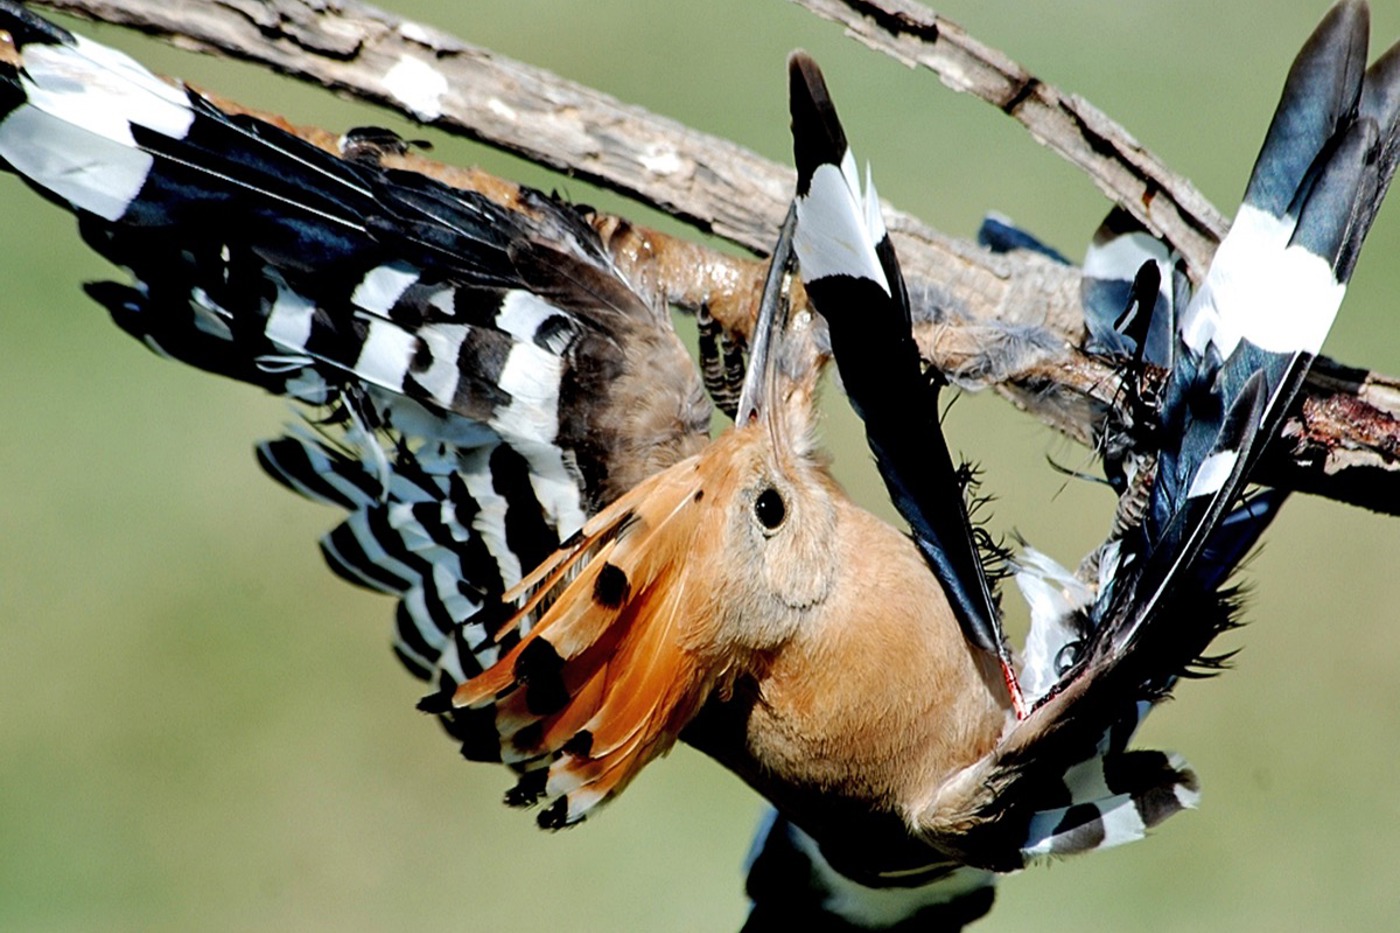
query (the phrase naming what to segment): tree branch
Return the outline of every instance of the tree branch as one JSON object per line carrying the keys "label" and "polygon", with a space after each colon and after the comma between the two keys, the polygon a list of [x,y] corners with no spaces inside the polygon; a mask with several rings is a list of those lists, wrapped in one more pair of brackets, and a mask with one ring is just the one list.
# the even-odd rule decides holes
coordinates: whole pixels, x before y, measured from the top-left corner
{"label": "tree branch", "polygon": [[1110,199],[1123,206],[1156,235],[1170,243],[1186,260],[1199,280],[1229,226],[1224,216],[1186,179],[1174,173],[1121,126],[1082,98],[1062,91],[1036,77],[1001,52],[983,45],[954,23],[913,0],[791,0],[797,5],[843,26],[850,37],[909,66],[922,66],[934,72],[945,86],[988,102],[1025,126],[1035,139],[1083,171]]}
{"label": "tree branch", "polygon": [[[793,185],[793,172],[740,147],[426,27],[349,0],[334,5],[308,0],[221,0],[173,5],[166,0],[36,0],[39,5],[139,29],[197,49],[249,60],[371,102],[630,196],[707,231],[762,254],[781,220]],[[908,214],[885,208],[916,309],[916,335],[926,358],[968,387],[992,386],[1020,406],[1083,443],[1093,443],[1095,427],[1118,396],[1118,377],[1111,367],[1078,351],[1084,337],[1077,270],[1028,254],[994,255],[974,245],[944,236]],[[1088,103],[1056,90],[921,6],[899,0],[795,0],[806,8],[840,22],[865,44],[935,70],[949,87],[974,93],[1022,121],[1036,137],[1088,173],[1104,191],[1177,246],[1199,271],[1204,268],[1226,224],[1207,200]],[[1261,467],[1261,480],[1400,515],[1400,382],[1319,359],[1297,410]],[[620,260],[666,297],[689,308],[705,302],[725,326],[744,333],[761,266],[606,217],[598,221]],[[478,172],[453,171],[416,158],[414,166],[507,200],[515,186]],[[406,60],[416,79],[410,89],[392,78]]]}

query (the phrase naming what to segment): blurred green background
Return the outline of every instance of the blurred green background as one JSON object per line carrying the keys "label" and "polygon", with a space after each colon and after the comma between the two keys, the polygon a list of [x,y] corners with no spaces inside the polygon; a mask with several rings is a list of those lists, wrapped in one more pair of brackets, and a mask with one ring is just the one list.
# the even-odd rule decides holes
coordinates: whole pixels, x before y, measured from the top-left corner
{"label": "blurred green background", "polygon": [[[160,362],[116,330],[79,292],[79,282],[113,274],[81,248],[71,220],[8,178],[0,180],[0,591],[0,929],[413,929],[730,930],[743,915],[740,865],[761,802],[728,774],[686,748],[650,768],[617,805],[579,829],[551,836],[497,802],[508,781],[496,768],[466,764],[413,705],[419,691],[386,650],[390,601],[349,588],[322,567],[313,540],[338,517],[281,491],[258,473],[249,446],[290,418],[285,407],[250,390]],[[1251,569],[1250,625],[1221,643],[1242,650],[1235,670],[1214,682],[1190,683],[1148,723],[1141,741],[1186,753],[1206,783],[1201,811],[1174,819],[1144,843],[1034,870],[1007,881],[983,930],[1395,928],[1400,925],[1400,798],[1388,788],[1400,762],[1399,522],[1301,496],[1286,510]],[[786,161],[785,53],[805,46],[823,63],[859,157],[873,161],[882,196],[947,232],[969,238],[985,210],[999,209],[1075,256],[1108,206],[1093,187],[998,112],[844,39],[837,28],[779,0],[694,3],[400,0],[395,10]],[[956,0],[939,9],[1047,80],[1094,102],[1232,213],[1292,56],[1324,9],[1319,1],[1269,4],[1068,2],[1045,4]],[[954,447],[984,462],[986,489],[998,495],[994,523],[1073,563],[1102,532],[1112,503],[1105,491],[1052,474],[1045,457],[1084,467],[1086,454],[995,399],[965,397],[947,423]],[[246,67],[189,56],[109,27],[78,26],[154,65],[251,103],[337,129],[372,121],[436,140],[440,158],[484,167],[655,223],[655,216],[580,184]],[[1348,362],[1400,372],[1400,205],[1381,213],[1327,351]],[[849,415],[837,411],[827,429],[839,472],[860,501],[889,514]],[[1387,1],[1375,13],[1376,50],[1400,34],[1400,6]]]}

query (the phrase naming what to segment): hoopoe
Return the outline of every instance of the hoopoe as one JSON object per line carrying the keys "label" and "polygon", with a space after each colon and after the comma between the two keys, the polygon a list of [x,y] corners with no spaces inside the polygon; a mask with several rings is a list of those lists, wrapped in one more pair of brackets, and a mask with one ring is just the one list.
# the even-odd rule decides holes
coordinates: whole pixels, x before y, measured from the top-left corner
{"label": "hoopoe", "polygon": [[[288,487],[352,512],[322,545],[330,565],[349,579],[398,596],[397,652],[437,689],[424,701],[472,757],[501,757],[521,772],[512,803],[547,799],[542,824],[574,823],[680,737],[713,755],[778,804],[753,874],[757,912],[819,910],[864,923],[877,893],[920,891],[902,903],[967,920],[989,907],[991,875],[1034,857],[1125,841],[1193,799],[1195,779],[1174,758],[1124,749],[1140,717],[1226,619],[1213,593],[1277,508],[1273,499],[1226,513],[1336,309],[1310,295],[1298,314],[1308,325],[1277,340],[1266,322],[1240,318],[1238,295],[1293,269],[1299,249],[1268,252],[1260,228],[1284,224],[1296,245],[1327,267],[1301,284],[1336,302],[1394,163],[1394,66],[1360,80],[1358,67],[1339,68],[1343,103],[1305,140],[1269,137],[1245,204],[1274,219],[1245,227],[1181,317],[1179,361],[1148,358],[1169,373],[1154,439],[1122,442],[1174,468],[1130,469],[1149,493],[1148,521],[1127,526],[1082,599],[1039,612],[1021,681],[1004,676],[1009,656],[936,419],[936,396],[908,337],[908,304],[871,187],[864,194],[815,65],[794,58],[792,89],[799,180],[794,247],[804,280],[911,540],[854,507],[825,474],[810,437],[815,371],[802,368],[815,320],[800,311],[784,330],[781,265],[777,263],[733,432],[706,446],[707,402],[666,318],[617,276],[595,234],[570,208],[530,193],[515,210],[375,165],[376,143],[348,137],[349,163],[248,118],[227,117],[197,95],[157,82],[137,66],[4,4],[0,22],[15,41],[19,61],[0,60],[0,157],[49,197],[79,212],[85,238],[141,283],[92,288],[122,326],[160,352],[319,407],[329,424],[260,447],[262,464]],[[1355,3],[1325,23],[1285,94],[1281,120],[1296,120],[1319,96],[1308,69],[1365,54]],[[815,899],[774,865],[795,857],[828,889]],[[1018,720],[1015,692],[1030,682],[1035,710]],[[1028,580],[1071,579],[1045,561]],[[1167,612],[1200,617],[1170,630],[1159,622]],[[1259,279],[1257,252],[1277,264]]]}

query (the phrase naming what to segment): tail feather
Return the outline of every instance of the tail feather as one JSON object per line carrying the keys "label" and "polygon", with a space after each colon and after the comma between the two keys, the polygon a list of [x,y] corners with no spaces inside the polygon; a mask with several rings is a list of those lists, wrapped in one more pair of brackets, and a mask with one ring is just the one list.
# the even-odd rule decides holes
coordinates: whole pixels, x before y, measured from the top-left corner
{"label": "tail feather", "polygon": [[998,655],[1008,673],[1008,686],[1015,688],[996,598],[974,539],[960,480],[938,423],[940,375],[925,371],[912,336],[908,296],[868,172],[863,191],[856,164],[818,66],[800,51],[789,59],[790,97],[795,160],[798,170],[794,248],[809,297],[829,326],[833,351],[848,398],[865,425],[867,439],[896,509],[909,524],[920,551],[947,592],[965,636],[976,646]]}
{"label": "tail feather", "polygon": [[1362,89],[1360,112],[1363,117],[1374,121],[1380,132],[1376,169],[1370,186],[1358,195],[1353,229],[1338,257],[1337,266],[1339,281],[1349,281],[1355,266],[1365,234],[1370,228],[1400,162],[1400,132],[1385,130],[1400,125],[1400,45],[1395,45],[1384,54],[1368,69]]}
{"label": "tail feather", "polygon": [[1295,200],[1317,158],[1338,131],[1356,113],[1365,65],[1369,27],[1369,8],[1356,0],[1346,0],[1333,6],[1303,46],[1290,69],[1280,99],[1245,192],[1244,202],[1276,219],[1295,214]]}
{"label": "tail feather", "polygon": [[[1132,630],[1151,614],[1233,502],[1264,445],[1273,437],[1340,305],[1349,268],[1374,215],[1374,199],[1384,195],[1385,154],[1400,133],[1390,102],[1397,90],[1385,84],[1400,73],[1388,64],[1363,72],[1368,23],[1364,4],[1340,3],[1323,21],[1296,60],[1236,221],[1181,320],[1182,357],[1169,380],[1161,411],[1163,440],[1148,516],[1140,537],[1130,542],[1130,553],[1140,556],[1137,583],[1119,588],[1112,606],[1101,606],[1101,619],[1125,613],[1135,618],[1127,627]],[[1360,107],[1369,98],[1374,113],[1390,121],[1382,127]]]}

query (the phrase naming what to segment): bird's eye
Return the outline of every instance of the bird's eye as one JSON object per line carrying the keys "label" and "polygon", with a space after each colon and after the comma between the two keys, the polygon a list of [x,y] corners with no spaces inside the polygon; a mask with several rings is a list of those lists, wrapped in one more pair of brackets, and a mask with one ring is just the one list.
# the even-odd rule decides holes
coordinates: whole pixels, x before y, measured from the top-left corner
{"label": "bird's eye", "polygon": [[1083,641],[1077,640],[1066,643],[1057,654],[1053,664],[1057,676],[1063,675],[1076,664],[1085,646]]}
{"label": "bird's eye", "polygon": [[754,514],[763,526],[771,530],[780,526],[786,517],[786,505],[781,495],[773,487],[768,487],[759,494],[754,503]]}

